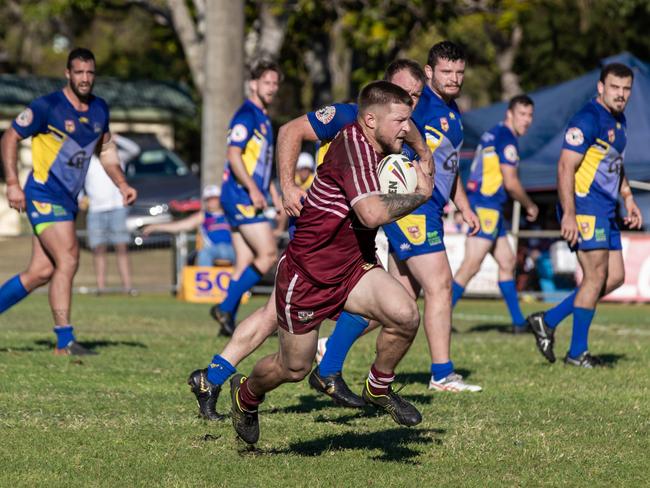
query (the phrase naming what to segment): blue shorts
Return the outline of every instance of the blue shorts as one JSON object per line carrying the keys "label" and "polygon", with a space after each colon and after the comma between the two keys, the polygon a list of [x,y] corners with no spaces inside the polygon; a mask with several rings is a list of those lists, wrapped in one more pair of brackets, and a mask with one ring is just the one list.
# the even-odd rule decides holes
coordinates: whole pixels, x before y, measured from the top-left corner
{"label": "blue shorts", "polygon": [[126,244],[130,242],[130,234],[127,228],[126,221],[128,213],[128,208],[118,208],[106,211],[94,212],[89,212],[87,216],[87,233],[89,247],[93,249],[101,245],[109,245]]}
{"label": "blue shorts", "polygon": [[69,209],[58,203],[46,202],[42,202],[31,199],[26,193],[26,213],[34,232],[36,236],[40,235],[45,229],[57,222],[74,221],[76,216],[76,212]]}
{"label": "blue shorts", "polygon": [[410,214],[397,221],[383,226],[384,231],[388,239],[389,245],[389,252],[394,253],[398,259],[403,261],[414,256],[444,251],[444,234],[442,218],[442,209],[438,203],[430,199]]}
{"label": "blue shorts", "polygon": [[474,236],[492,241],[496,241],[498,238],[506,236],[506,223],[501,209],[478,204],[476,205],[472,204],[472,208],[478,217],[480,224],[480,231]]}
{"label": "blue shorts", "polygon": [[[576,208],[576,218],[579,234],[578,242],[576,246],[572,247],[572,251],[580,250],[585,251],[600,249],[606,249],[611,251],[618,250],[622,250],[621,234],[615,216],[609,215],[603,212],[596,212],[591,209]],[[561,206],[557,207],[558,221],[561,222],[562,214]]]}

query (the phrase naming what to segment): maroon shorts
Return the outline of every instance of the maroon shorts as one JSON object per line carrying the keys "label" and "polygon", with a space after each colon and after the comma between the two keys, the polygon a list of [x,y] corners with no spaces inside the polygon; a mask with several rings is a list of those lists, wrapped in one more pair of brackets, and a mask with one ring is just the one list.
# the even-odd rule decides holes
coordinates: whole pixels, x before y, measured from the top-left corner
{"label": "maroon shorts", "polygon": [[368,263],[355,267],[353,272],[339,284],[331,286],[317,286],[302,278],[284,256],[278,264],[275,287],[275,295],[278,325],[293,334],[304,334],[318,328],[325,319],[336,319],[343,309],[349,294],[354,287],[367,272],[380,265]]}

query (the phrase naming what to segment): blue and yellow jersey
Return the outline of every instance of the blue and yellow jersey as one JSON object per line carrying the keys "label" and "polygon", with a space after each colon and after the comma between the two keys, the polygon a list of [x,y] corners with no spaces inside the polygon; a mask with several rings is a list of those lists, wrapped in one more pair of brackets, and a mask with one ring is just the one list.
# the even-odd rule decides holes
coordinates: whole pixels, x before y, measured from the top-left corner
{"label": "blue and yellow jersey", "polygon": [[92,155],[105,132],[109,132],[109,111],[106,102],[100,98],[91,96],[88,109],[83,112],[77,111],[61,90],[34,100],[13,122],[12,126],[22,138],[32,137],[32,151],[33,169],[25,186],[25,191],[29,198],[42,202],[59,204],[76,213],[77,207],[77,196],[82,188]]}
{"label": "blue and yellow jersey", "polygon": [[231,227],[228,222],[226,216],[222,213],[213,213],[206,211],[204,213],[204,219],[201,225],[200,230],[203,239],[206,244],[216,244],[223,243],[230,244],[232,243],[231,232]]}
{"label": "blue and yellow jersey", "polygon": [[620,187],[624,153],[626,142],[626,117],[622,114],[615,117],[594,99],[588,103],[570,120],[564,137],[563,149],[574,151],[584,156],[575,174],[575,185],[576,205],[588,205],[597,208],[610,214],[614,213]]}
{"label": "blue and yellow jersey", "polygon": [[478,199],[485,203],[491,203],[497,206],[502,206],[508,201],[508,195],[503,184],[503,175],[501,169],[501,165],[517,167],[519,160],[518,140],[511,130],[502,123],[500,123],[486,132],[482,135],[473,160],[470,174],[467,184],[467,195]]}
{"label": "blue and yellow jersey", "polygon": [[431,151],[433,156],[435,167],[434,189],[432,199],[442,208],[448,202],[458,171],[460,149],[463,141],[463,129],[459,110],[454,100],[448,104],[434,92],[429,86],[425,86],[420,100],[411,117],[426,140],[427,145]]}
{"label": "blue and yellow jersey", "polygon": [[319,148],[316,155],[316,167],[323,163],[322,162],[331,142],[342,128],[356,121],[358,113],[358,106],[355,104],[348,104],[339,103],[326,106],[316,111],[307,113],[308,120],[320,142]]}
{"label": "blue and yellow jersey", "polygon": [[[235,114],[230,123],[228,134],[228,146],[235,146],[242,149],[242,158],[246,171],[252,178],[261,192],[268,197],[273,161],[273,133],[270,120],[266,114],[251,101],[247,99]],[[239,184],[231,170],[229,161],[226,161],[222,187],[222,199],[225,197],[240,201],[248,200],[248,192],[243,186]]]}

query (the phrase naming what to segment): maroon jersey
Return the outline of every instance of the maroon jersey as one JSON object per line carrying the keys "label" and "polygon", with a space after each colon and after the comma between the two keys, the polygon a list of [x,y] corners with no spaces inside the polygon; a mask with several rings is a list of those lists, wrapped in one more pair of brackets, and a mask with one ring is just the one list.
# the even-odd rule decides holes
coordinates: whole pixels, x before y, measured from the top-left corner
{"label": "maroon jersey", "polygon": [[341,130],[330,146],[307,194],[301,214],[297,221],[295,234],[286,251],[287,259],[302,278],[316,285],[330,286],[342,283],[359,266],[367,268],[376,263],[375,246],[376,228],[370,229],[361,224],[352,208],[355,203],[366,197],[381,193],[376,171],[382,156],[376,152],[363,134],[360,126],[355,122]]}

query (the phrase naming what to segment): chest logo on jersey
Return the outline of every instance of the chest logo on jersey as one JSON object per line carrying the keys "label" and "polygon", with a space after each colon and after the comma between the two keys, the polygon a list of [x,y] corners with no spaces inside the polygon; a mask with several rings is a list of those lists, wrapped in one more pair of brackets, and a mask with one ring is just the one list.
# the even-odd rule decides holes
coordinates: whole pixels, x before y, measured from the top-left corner
{"label": "chest logo on jersey", "polygon": [[74,121],[72,120],[65,120],[64,125],[65,131],[69,133],[71,133],[75,132],[76,127]]}
{"label": "chest logo on jersey", "polygon": [[264,123],[260,125],[260,130],[263,135],[266,135],[267,133],[267,128],[265,123]]}
{"label": "chest logo on jersey", "polygon": [[442,130],[446,132],[449,130],[449,125],[448,121],[446,117],[442,117],[441,119],[440,117],[440,125]]}
{"label": "chest logo on jersey", "polygon": [[614,129],[610,129],[608,132],[608,140],[610,144],[615,142],[615,131]]}
{"label": "chest logo on jersey", "polygon": [[453,112],[449,112],[449,117],[451,120],[455,120],[456,118],[455,114]]}
{"label": "chest logo on jersey", "polygon": [[93,128],[94,133],[100,133],[102,130],[101,126],[98,122],[94,123]]}

